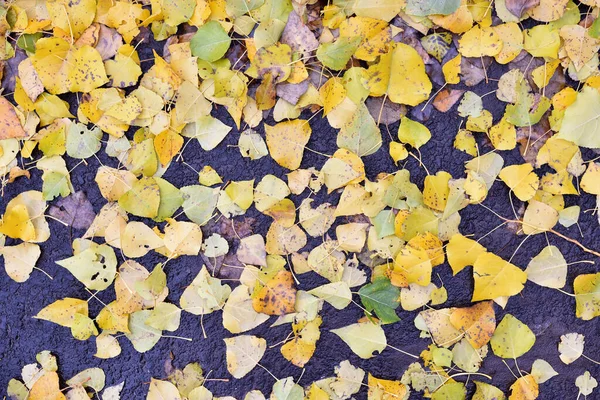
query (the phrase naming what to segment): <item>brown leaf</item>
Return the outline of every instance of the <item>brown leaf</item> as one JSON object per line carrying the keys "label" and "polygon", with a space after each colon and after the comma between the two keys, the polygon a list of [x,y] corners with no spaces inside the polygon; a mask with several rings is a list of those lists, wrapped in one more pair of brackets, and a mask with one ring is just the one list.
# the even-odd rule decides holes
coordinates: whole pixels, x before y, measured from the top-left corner
{"label": "brown leaf", "polygon": [[276,92],[279,97],[294,105],[298,103],[300,97],[308,90],[309,84],[308,80],[305,80],[299,83],[295,84],[286,82],[278,84],[276,87]]}
{"label": "brown leaf", "polygon": [[[16,79],[15,79],[18,75],[18,67],[21,62],[27,58],[25,51],[17,47],[15,50],[15,55],[4,63],[4,70],[2,76],[2,87],[4,93],[12,93],[15,89]],[[0,132],[0,137],[2,136],[2,132]]]}
{"label": "brown leaf", "polygon": [[102,57],[103,61],[111,58],[115,56],[118,50],[123,44],[123,40],[120,34],[114,29],[108,27],[102,24],[99,24],[98,39],[95,47]]}
{"label": "brown leaf", "polygon": [[289,45],[293,51],[301,52],[304,56],[308,56],[310,52],[316,50],[319,44],[319,43],[314,34],[302,21],[298,14],[293,10],[288,17],[287,23],[281,37],[281,42]]}
{"label": "brown leaf", "polygon": [[50,215],[77,229],[87,230],[92,223],[96,215],[91,204],[87,198],[86,194],[82,191],[78,191],[64,198],[62,198],[57,202],[56,206],[51,206],[49,212]]}
{"label": "brown leaf", "polygon": [[538,153],[541,148],[552,135],[553,132],[550,130],[547,118],[543,118],[539,123],[534,125],[531,127],[526,127],[518,128],[516,135],[520,153],[525,161],[533,165],[535,165]]}
{"label": "brown leaf", "polygon": [[22,169],[17,166],[15,166],[10,169],[9,174],[9,178],[8,182],[11,183],[16,179],[19,177],[24,176],[28,178],[29,180],[30,176],[30,172],[27,170]]}
{"label": "brown leaf", "polygon": [[540,4],[540,0],[505,0],[505,5],[509,12],[516,16],[516,17],[521,18],[524,13],[532,8],[537,6]]}
{"label": "brown leaf", "polygon": [[461,75],[463,78],[463,83],[467,86],[475,86],[486,78],[486,73],[483,68],[488,68],[491,64],[493,59],[489,57],[473,58],[461,57]]}
{"label": "brown leaf", "polygon": [[[407,110],[406,106],[392,102],[386,97],[368,97],[365,102],[366,106],[374,120],[380,124],[389,125],[393,124],[399,121],[402,116],[406,115]],[[385,102],[382,108],[382,103],[385,99]]]}
{"label": "brown leaf", "polygon": [[433,106],[440,112],[446,112],[460,99],[464,92],[464,90],[456,89],[445,89],[438,93],[433,102]]}

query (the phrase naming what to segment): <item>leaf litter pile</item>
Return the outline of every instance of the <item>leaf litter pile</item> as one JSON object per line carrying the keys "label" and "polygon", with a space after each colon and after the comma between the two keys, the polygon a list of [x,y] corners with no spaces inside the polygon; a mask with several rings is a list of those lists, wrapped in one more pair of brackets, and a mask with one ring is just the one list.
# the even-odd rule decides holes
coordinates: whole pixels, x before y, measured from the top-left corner
{"label": "leaf litter pile", "polygon": [[[0,7],[2,94],[0,101],[0,171],[2,187],[0,249],[6,275],[26,288],[29,279],[42,281],[51,294],[54,276],[67,273],[78,297],[59,296],[19,319],[37,318],[42,338],[57,323],[57,334],[95,343],[95,356],[118,370],[122,352],[150,352],[161,341],[165,370],[118,383],[97,366],[63,377],[52,348],[39,352],[5,388],[9,399],[131,399],[127,393],[142,385],[147,399],[210,399],[244,383],[248,399],[298,400],[303,399],[547,399],[556,397],[543,389],[547,380],[560,380],[572,398],[595,398],[599,365],[585,345],[585,334],[597,343],[600,294],[599,253],[582,233],[598,231],[594,196],[600,196],[600,163],[595,162],[600,144],[600,1],[554,0],[164,0],[134,2],[110,0],[14,0]],[[200,359],[193,354],[178,354],[179,341],[190,341],[197,354],[212,340],[228,374],[218,377],[195,362],[175,368],[178,358]],[[542,313],[545,308],[564,309],[586,324],[581,332],[551,329],[552,320],[528,326],[519,314]],[[327,339],[321,363],[349,349],[350,359],[328,363],[326,375],[309,380],[313,356]],[[515,377],[510,384],[495,382],[494,358]],[[196,335],[192,338],[177,335],[181,319],[192,317]],[[537,341],[545,341],[544,358],[524,357]],[[470,228],[492,217],[493,230],[476,235]],[[216,318],[228,337],[216,337],[206,322]],[[518,305],[535,294],[539,310],[527,310]],[[411,351],[396,345],[398,335],[412,336]],[[353,310],[343,324],[329,324],[342,310]],[[249,170],[254,179],[233,181],[237,169]],[[226,154],[224,165],[209,162],[212,152]],[[45,247],[57,235],[64,251]],[[85,192],[99,191],[102,202],[90,201]],[[262,360],[268,353],[279,353],[276,364]],[[428,169],[428,161],[439,157],[437,171]],[[433,144],[450,136],[445,151]],[[269,384],[251,378],[264,371]],[[168,282],[176,271],[186,281]],[[35,265],[46,256],[53,267]],[[586,372],[569,372],[575,362]],[[94,182],[76,178],[90,172]],[[560,301],[543,303],[556,292]],[[457,159],[462,167],[446,172]]]}

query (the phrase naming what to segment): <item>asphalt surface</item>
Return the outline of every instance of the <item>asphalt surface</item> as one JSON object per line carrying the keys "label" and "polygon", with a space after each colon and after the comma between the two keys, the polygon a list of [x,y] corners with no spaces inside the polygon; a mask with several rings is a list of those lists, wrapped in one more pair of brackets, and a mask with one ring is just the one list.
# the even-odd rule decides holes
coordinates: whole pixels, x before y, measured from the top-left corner
{"label": "asphalt surface", "polygon": [[[20,377],[21,367],[35,361],[36,353],[47,349],[59,357],[59,374],[65,379],[86,368],[99,366],[106,372],[108,386],[125,381],[122,399],[144,399],[150,378],[165,378],[165,363],[173,356],[172,365],[182,369],[188,362],[199,362],[210,378],[228,378],[230,382],[210,381],[205,385],[216,396],[233,396],[240,399],[251,389],[260,389],[267,397],[275,380],[265,371],[257,367],[242,380],[235,380],[226,371],[224,338],[233,336],[222,327],[221,312],[215,312],[203,318],[208,338],[203,338],[198,316],[183,312],[180,327],[175,334],[194,341],[162,338],[153,349],[144,354],[137,353],[125,337],[118,338],[123,351],[117,358],[106,360],[95,358],[95,343],[93,339],[83,342],[72,339],[68,328],[32,318],[40,309],[60,298],[71,297],[86,299],[90,297],[82,285],[66,270],[53,262],[72,255],[69,243],[84,233],[49,220],[52,236],[42,246],[42,255],[37,265],[55,278],[50,279],[37,270],[26,283],[17,284],[0,271],[0,392],[4,392],[9,379]],[[511,298],[504,310],[496,305],[497,321],[506,313],[513,314],[530,327],[537,337],[534,347],[517,361],[521,371],[530,371],[533,362],[540,357],[548,362],[561,374],[540,386],[540,399],[573,399],[577,397],[575,378],[587,370],[600,380],[600,368],[583,358],[566,367],[559,359],[557,347],[561,333],[576,332],[586,335],[585,355],[600,360],[598,319],[583,322],[575,317],[575,299],[564,294],[528,282],[522,293]],[[279,378],[291,376],[303,385],[334,374],[334,366],[347,359],[354,365],[380,378],[399,379],[412,359],[390,349],[369,360],[360,359],[330,330],[353,323],[362,316],[362,311],[352,304],[340,312],[325,304],[322,312],[323,322],[316,352],[303,371],[287,362],[281,355],[278,347],[268,349],[261,363]],[[205,153],[195,140],[187,146],[184,155],[185,161],[198,171],[205,165],[212,165],[225,180],[259,179],[267,173],[282,177],[288,172],[268,157],[255,161],[242,158],[236,146],[239,134],[235,128],[215,150]],[[464,176],[464,163],[471,157],[451,147],[461,121],[455,107],[445,115],[433,110],[426,124],[432,133],[432,140],[421,148],[424,163],[431,173],[445,169],[456,178]],[[418,354],[430,344],[430,339],[421,339],[412,322],[418,311],[408,312],[397,309],[401,322],[384,327],[389,345]],[[537,235],[528,239],[511,261],[522,268],[549,242],[559,247],[568,262],[580,260],[597,260],[577,247],[554,236]],[[434,269],[436,285],[442,280],[448,291],[448,301],[441,307],[469,305],[473,287],[470,267],[453,277],[446,263]],[[170,292],[167,301],[177,304],[185,287],[191,283],[203,264],[202,257],[182,257],[169,263],[166,270]],[[462,212],[461,232],[480,238],[502,222],[484,207],[470,206]],[[105,202],[93,181],[99,162],[91,158],[70,172],[74,188],[85,192],[97,212]],[[509,260],[523,239],[504,226],[485,237],[480,243],[503,258]],[[582,238],[577,227],[556,229],[593,249],[600,249],[600,241],[597,216],[590,211],[581,213],[580,223]],[[479,371],[494,377],[492,383],[507,393],[519,372],[513,361],[508,361],[511,371],[490,352]],[[336,150],[336,131],[317,115],[311,122],[313,132],[307,147],[330,154]],[[383,147],[375,154],[364,158],[367,175],[372,179],[380,172],[392,172],[397,170],[386,151],[390,138],[382,125]],[[42,184],[40,172],[33,169],[31,179],[21,178],[6,188],[0,203],[0,213],[4,211],[6,203],[20,192],[32,189],[41,190]],[[497,181],[484,203],[506,218],[511,216],[508,187]],[[174,162],[163,177],[178,187],[197,183],[197,176],[188,166]],[[285,338],[289,332],[289,326],[269,327],[274,318],[247,333],[266,338],[269,347]],[[576,275],[598,271],[597,264],[576,264],[569,267],[566,291],[573,293],[572,282]],[[271,220],[251,208],[245,217],[253,218],[252,231],[265,235]],[[566,196],[566,205],[580,205],[582,210],[594,210],[596,200],[590,195]],[[494,122],[500,119],[504,105],[492,95],[484,97],[484,106],[494,114]],[[425,172],[413,158],[404,166],[411,171],[411,179],[422,188]],[[307,290],[326,282],[315,274],[301,275],[299,288]],[[301,167],[321,167],[327,159],[306,150]],[[152,252],[138,261],[150,270],[164,258]],[[517,150],[501,153],[506,165],[523,162]],[[472,89],[481,95],[497,88],[495,81],[491,80]],[[111,287],[97,296],[106,304],[114,299],[114,291]],[[116,161],[105,156],[104,148],[97,154],[104,165],[117,166]],[[317,204],[323,201],[337,202],[337,195],[325,196],[323,189],[316,198]],[[232,127],[233,122],[221,107],[213,113]],[[89,302],[91,316],[95,316],[103,306],[92,298]],[[502,70],[489,70],[491,79],[498,78]],[[366,399],[366,387],[362,388],[356,399]],[[79,161],[65,157],[70,169]],[[149,49],[141,49],[140,59],[147,58]],[[398,123],[388,127],[395,137]],[[291,197],[297,205],[305,195]],[[312,240],[307,249],[319,244],[319,240]],[[594,154],[584,153],[584,159],[592,159]],[[421,394],[412,394],[411,399],[421,398]],[[335,224],[344,222],[345,218],[338,218]]]}

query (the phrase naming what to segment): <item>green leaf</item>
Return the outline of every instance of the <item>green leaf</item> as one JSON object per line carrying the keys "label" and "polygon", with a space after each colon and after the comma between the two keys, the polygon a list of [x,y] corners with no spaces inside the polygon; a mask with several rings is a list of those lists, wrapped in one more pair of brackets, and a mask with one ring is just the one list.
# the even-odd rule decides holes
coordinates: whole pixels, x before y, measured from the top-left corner
{"label": "green leaf", "polygon": [[66,138],[66,152],[71,157],[79,159],[84,159],[90,157],[100,150],[101,146],[102,132],[100,128],[96,127],[90,130],[84,124],[78,123],[72,123],[68,130]]}
{"label": "green leaf", "polygon": [[454,13],[460,7],[460,0],[408,0],[405,10],[406,14],[417,16],[426,16],[435,14],[446,15]]}
{"label": "green leaf", "polygon": [[423,196],[417,185],[410,182],[410,171],[404,169],[397,172],[395,175],[391,185],[387,189],[383,199],[383,202],[390,207],[398,209],[407,209],[407,205],[411,207],[417,207],[423,205]]}
{"label": "green leaf", "polygon": [[226,11],[228,15],[232,18],[237,18],[254,10],[262,6],[265,2],[265,0],[226,0]]}
{"label": "green leaf", "polygon": [[600,93],[594,88],[585,86],[582,91],[578,93],[576,99],[565,111],[561,126],[556,138],[564,139],[572,142],[582,147],[591,148],[600,148],[600,124],[597,123],[600,116]]}
{"label": "green leaf", "polygon": [[590,27],[589,26],[588,32],[589,36],[596,39],[600,38],[600,19],[596,18]]}
{"label": "green leaf", "polygon": [[364,359],[368,359],[374,356],[374,351],[381,352],[387,347],[387,341],[383,329],[378,325],[368,322],[357,323],[337,329],[332,330],[330,331],[340,337],[350,348],[355,354]]}
{"label": "green leaf", "polygon": [[38,32],[31,34],[21,34],[17,40],[16,44],[20,48],[30,53],[35,53],[36,49],[35,45],[37,41],[43,36],[43,32]]}
{"label": "green leaf", "polygon": [[357,16],[383,20],[388,22],[394,18],[401,10],[404,2],[396,0],[354,0],[352,3],[352,10]]}
{"label": "green leaf", "polygon": [[94,290],[104,290],[112,284],[116,273],[117,261],[114,251],[110,246],[104,244],[102,245],[92,244],[89,248],[69,258],[55,262],[59,265],[67,269],[81,282],[89,289]]}
{"label": "green leaf", "polygon": [[496,329],[491,339],[490,344],[495,355],[504,358],[517,358],[528,352],[534,344],[536,340],[535,334],[529,328],[529,327],[510,314],[506,314]]}
{"label": "green leaf", "polygon": [[231,41],[231,39],[218,21],[210,21],[201,26],[191,40],[190,44],[192,55],[209,62],[215,62],[223,57],[229,48]]}
{"label": "green leaf", "polygon": [[301,386],[300,386],[294,382],[292,377],[288,377],[284,379],[279,379],[273,386],[273,390],[270,399],[275,400],[300,400],[304,399],[304,391]]}
{"label": "green leaf", "polygon": [[525,271],[527,274],[527,279],[541,286],[558,289],[562,288],[566,284],[567,270],[567,263],[560,251],[556,246],[546,246],[541,252],[530,261]]}
{"label": "green leaf", "polygon": [[183,208],[186,216],[192,221],[202,226],[208,222],[211,218],[218,202],[219,192],[218,188],[215,189],[199,185],[184,186],[180,189],[184,199]]}
{"label": "green leaf", "polygon": [[160,198],[159,206],[155,220],[159,222],[171,217],[174,213],[183,203],[183,198],[179,189],[164,179],[156,177],[155,181],[159,188]]}
{"label": "green leaf", "polygon": [[377,216],[371,219],[371,221],[374,226],[378,238],[383,238],[387,236],[395,234],[395,215],[392,210],[382,210]]}
{"label": "green leaf", "polygon": [[62,173],[53,171],[50,171],[43,174],[42,181],[43,179],[42,190],[43,196],[45,201],[50,201],[59,196],[65,197],[69,195],[71,192],[69,185],[68,177]]}
{"label": "green leaf", "polygon": [[365,285],[358,291],[363,305],[368,311],[373,312],[373,310],[383,324],[388,324],[396,322],[400,320],[395,311],[399,304],[400,291],[397,287],[393,286],[388,278],[384,277],[379,277],[369,284]]}
{"label": "green leaf", "polygon": [[316,55],[319,61],[328,68],[335,70],[340,70],[344,68],[358,47],[361,41],[361,37],[342,37],[331,43],[324,43],[320,44],[317,50]]}
{"label": "green leaf", "polygon": [[128,327],[129,327],[130,332],[125,335],[131,342],[136,351],[143,353],[153,348],[154,346],[162,336],[162,332],[160,330],[150,327],[145,323],[152,314],[152,311],[148,310],[142,310],[130,314]]}
{"label": "green leaf", "polygon": [[133,184],[131,189],[122,195],[119,199],[119,205],[126,211],[131,214],[142,217],[153,218],[157,217],[161,201],[160,188],[155,178],[142,177],[142,178]]}
{"label": "green leaf", "polygon": [[431,400],[464,400],[466,397],[466,390],[464,384],[460,382],[448,382],[444,384],[432,394]]}
{"label": "green leaf", "polygon": [[292,4],[290,0],[265,0],[263,5],[259,7],[251,13],[252,17],[262,23],[267,22],[273,20],[279,20],[284,22],[287,22],[288,17],[293,8]]}
{"label": "green leaf", "polygon": [[409,144],[413,147],[418,149],[429,141],[431,137],[431,134],[428,128],[424,125],[418,122],[410,120],[410,119],[404,116],[401,120],[401,123],[398,130],[398,138],[401,142]]}
{"label": "green leaf", "polygon": [[192,16],[194,12],[196,5],[196,0],[162,0],[162,16],[163,14],[165,24],[170,26],[175,27],[180,24],[188,21]]}
{"label": "green leaf", "polygon": [[146,300],[150,301],[158,299],[162,294],[167,284],[166,275],[163,269],[161,264],[157,264],[151,273],[143,280],[135,283],[135,290],[140,296]]}
{"label": "green leaf", "polygon": [[309,291],[308,293],[322,299],[337,309],[340,310],[349,305],[352,300],[352,293],[347,283],[343,281],[338,282],[334,282],[317,287]]}
{"label": "green leaf", "polygon": [[361,104],[348,122],[343,125],[338,134],[337,139],[337,143],[338,147],[347,149],[361,157],[373,154],[381,147],[382,141],[381,132],[372,116],[365,105]]}
{"label": "green leaf", "polygon": [[476,390],[473,396],[472,400],[505,400],[506,398],[504,394],[501,390],[494,386],[486,383],[478,381],[474,381],[476,386]]}
{"label": "green leaf", "polygon": [[[549,99],[543,96],[536,100],[535,96],[529,92],[529,88],[526,79],[518,83],[517,92],[517,99],[516,103],[507,105],[505,112],[506,120],[517,127],[531,126],[539,122],[543,115],[549,108],[551,104]],[[574,104],[569,107],[572,108]]]}
{"label": "green leaf", "polygon": [[180,322],[181,310],[176,305],[163,302],[156,305],[151,314],[146,321],[146,325],[159,330],[165,330],[173,332],[179,328]]}

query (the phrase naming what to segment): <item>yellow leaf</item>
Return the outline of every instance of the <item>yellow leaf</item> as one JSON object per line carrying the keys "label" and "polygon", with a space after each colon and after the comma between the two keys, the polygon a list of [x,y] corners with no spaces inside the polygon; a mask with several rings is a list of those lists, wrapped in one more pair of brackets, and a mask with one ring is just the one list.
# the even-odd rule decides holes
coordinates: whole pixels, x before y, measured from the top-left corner
{"label": "yellow leaf", "polygon": [[486,248],[474,240],[468,238],[460,234],[456,234],[451,237],[446,249],[448,260],[454,275],[455,275],[466,267],[473,265],[479,256],[487,251]]}
{"label": "yellow leaf", "polygon": [[561,42],[558,30],[554,29],[549,25],[537,25],[532,28],[524,31],[524,42],[523,46],[524,50],[528,52],[535,57],[546,57],[554,59],[558,58],[558,52]]}
{"label": "yellow leaf", "polygon": [[267,145],[272,158],[280,165],[291,170],[298,169],[301,163],[305,146],[310,138],[312,131],[308,121],[299,119],[289,121],[281,122],[273,126],[266,125],[265,128]]}
{"label": "yellow leaf", "polygon": [[138,79],[142,74],[139,58],[136,49],[127,43],[119,48],[118,52],[115,56],[114,60],[109,60],[105,61],[105,65],[106,71],[110,78],[112,86],[122,88],[128,87],[136,85]]}
{"label": "yellow leaf", "polygon": [[482,110],[481,114],[475,118],[473,115],[469,115],[466,124],[466,129],[473,132],[487,132],[492,125],[493,117],[491,113],[487,110]]}
{"label": "yellow leaf", "polygon": [[17,245],[0,247],[0,253],[4,258],[4,266],[8,276],[16,282],[20,283],[26,281],[29,277],[34,268],[37,261],[41,253],[40,247],[36,244],[28,243],[24,242]]}
{"label": "yellow leaf", "polygon": [[510,296],[515,295],[521,292],[527,279],[527,274],[516,266],[491,253],[485,252],[478,256],[473,266],[474,288],[472,299],[473,302],[481,300],[494,299],[503,296]]}
{"label": "yellow leaf", "polygon": [[559,215],[557,211],[549,205],[536,200],[531,200],[524,214],[522,226],[524,234],[528,235],[541,233],[552,229],[558,221]]}
{"label": "yellow leaf", "polygon": [[573,284],[576,298],[576,317],[585,320],[589,320],[600,315],[600,273],[594,274],[582,274],[576,277]]}
{"label": "yellow leaf", "polygon": [[411,120],[405,116],[403,116],[398,130],[398,137],[400,141],[409,144],[417,149],[427,143],[431,139],[431,134],[428,128],[424,125],[416,121]]}
{"label": "yellow leaf", "polygon": [[287,255],[296,252],[305,246],[307,242],[307,238],[306,235],[299,226],[295,225],[290,227],[286,227],[279,223],[275,222],[271,224],[266,236],[266,250],[268,254],[277,255]]}
{"label": "yellow leaf", "polygon": [[320,337],[319,325],[320,326],[322,322],[321,316],[316,318],[308,322],[300,322],[292,325],[295,335],[294,339],[288,342],[281,347],[281,352],[284,358],[291,362],[294,365],[301,368],[310,360],[316,349],[316,343]]}
{"label": "yellow leaf", "polygon": [[31,220],[26,205],[18,204],[13,206],[9,205],[0,222],[0,233],[15,239],[20,239],[24,241],[33,241],[36,237],[35,228]]}
{"label": "yellow leaf", "polygon": [[404,144],[393,141],[391,141],[389,147],[389,153],[393,160],[395,164],[399,161],[406,159],[408,156],[408,152],[405,147]]}
{"label": "yellow leaf", "polygon": [[453,145],[455,149],[460,150],[474,157],[477,156],[478,152],[477,144],[473,135],[471,132],[465,129],[460,129],[457,133]]}
{"label": "yellow leaf", "polygon": [[131,189],[124,193],[119,199],[119,204],[123,209],[132,214],[143,217],[152,218],[157,216],[160,203],[160,189],[154,178],[143,177],[132,185]]}
{"label": "yellow leaf", "polygon": [[[6,207],[5,215],[15,209],[14,214],[10,218],[15,220],[10,227],[4,219],[2,222],[2,229],[7,229],[18,238],[20,234],[27,238],[27,241],[37,243],[45,242],[50,236],[50,230],[44,214],[47,206],[41,191],[24,191],[9,201]],[[16,230],[15,223],[23,227]],[[30,223],[33,225],[34,231],[32,236]],[[52,159],[44,159],[49,163]],[[30,221],[26,222],[25,217]],[[40,167],[41,159],[38,165]]]}
{"label": "yellow leaf", "polygon": [[403,275],[406,279],[408,283],[415,283],[421,286],[428,286],[431,282],[431,278],[432,266],[431,261],[426,251],[421,249],[417,249],[412,247],[405,247],[396,257],[394,261],[394,271]]}
{"label": "yellow leaf", "polygon": [[342,78],[332,77],[323,84],[319,90],[319,94],[324,107],[323,114],[325,116],[342,102],[346,96],[346,90],[341,79]]}
{"label": "yellow leaf", "polygon": [[511,150],[515,148],[516,144],[516,130],[515,126],[506,120],[506,118],[502,118],[499,123],[491,127],[489,134],[490,140],[493,146],[498,150]]}
{"label": "yellow leaf", "polygon": [[563,40],[565,50],[569,58],[578,72],[600,49],[600,40],[591,37],[585,27],[578,25],[565,25],[560,30],[560,35]]}
{"label": "yellow leaf", "polygon": [[555,21],[562,17],[565,11],[566,5],[567,7],[568,0],[540,0],[538,4],[534,7],[528,10],[529,15],[535,20],[543,22],[548,22]]}
{"label": "yellow leaf", "polygon": [[434,175],[428,175],[425,179],[423,193],[423,203],[434,210],[444,211],[448,199],[449,191],[448,181],[453,177],[448,173],[444,171],[440,171]]}
{"label": "yellow leaf", "polygon": [[283,270],[279,272],[270,280],[254,295],[252,304],[255,311],[271,315],[282,315],[294,312],[295,308],[296,291],[292,274],[288,271]]}
{"label": "yellow leaf", "polygon": [[358,59],[368,61],[373,61],[380,55],[387,53],[392,39],[391,34],[391,30],[387,22],[377,19],[362,16],[358,16],[344,20],[339,27],[340,36],[352,38],[361,36],[362,40],[353,56]]}
{"label": "yellow leaf", "polygon": [[501,39],[503,43],[501,51],[494,56],[497,62],[501,64],[507,64],[516,58],[523,48],[523,34],[518,24],[514,22],[508,22],[508,23],[497,25],[492,28]]}
{"label": "yellow leaf", "polygon": [[496,319],[492,301],[489,301],[476,304],[470,307],[460,308],[454,308],[450,316],[450,321],[455,328],[464,333],[465,337],[474,348],[478,349],[486,345],[492,337],[496,327]]}
{"label": "yellow leaf", "polygon": [[501,38],[493,27],[481,28],[477,25],[465,33],[459,40],[459,51],[463,56],[468,57],[496,56],[502,49],[503,43]]}
{"label": "yellow leaf", "polygon": [[442,72],[443,72],[446,83],[451,84],[457,84],[461,81],[459,75],[461,72],[461,64],[462,56],[459,54],[453,58],[445,63],[442,67]]}
{"label": "yellow leaf", "polygon": [[521,201],[528,201],[534,196],[539,186],[539,178],[533,171],[533,167],[527,163],[523,163],[525,164],[513,165],[503,168],[500,172],[499,177],[513,192]]}
{"label": "yellow leaf", "polygon": [[408,390],[406,386],[399,381],[381,379],[369,374],[368,379],[368,400],[385,400],[402,399],[408,394]]}
{"label": "yellow leaf", "polygon": [[40,378],[36,380],[32,387],[27,399],[32,400],[66,400],[66,397],[63,395],[59,385],[59,375],[54,371],[46,371]]}
{"label": "yellow leaf", "polygon": [[463,33],[469,30],[473,24],[473,17],[467,6],[467,0],[461,0],[460,5],[454,13],[447,15],[433,15],[429,16],[432,22],[437,25],[454,33]]}
{"label": "yellow leaf", "polygon": [[259,77],[263,77],[268,74],[272,76],[277,84],[288,79],[291,73],[292,55],[292,51],[289,45],[280,43],[276,43],[267,47],[260,48],[257,52],[253,63],[258,70]]}
{"label": "yellow leaf", "polygon": [[27,136],[14,107],[6,98],[0,96],[0,140],[15,138],[22,138]]}
{"label": "yellow leaf", "polygon": [[96,12],[96,0],[83,0],[76,2],[65,0],[53,0],[47,2],[48,11],[52,26],[70,34],[75,39],[79,38],[82,33],[93,23]]}
{"label": "yellow leaf", "polygon": [[171,161],[176,154],[180,151],[183,146],[184,141],[183,137],[179,134],[171,130],[166,130],[161,133],[154,138],[154,145],[156,153],[160,162],[162,166],[167,166]]}
{"label": "yellow leaf", "polygon": [[538,398],[539,393],[539,389],[538,384],[535,379],[533,375],[526,375],[517,379],[517,381],[510,386],[511,393],[508,400],[534,400]]}
{"label": "yellow leaf", "polygon": [[531,72],[532,78],[534,82],[538,88],[543,88],[547,86],[554,74],[556,70],[560,63],[560,60],[555,60],[550,62],[546,62],[542,65],[536,68]]}
{"label": "yellow leaf", "polygon": [[127,170],[119,170],[105,166],[101,166],[97,171],[95,179],[102,196],[107,200],[111,202],[114,201],[118,201],[121,196],[131,189],[133,185],[137,182],[137,180],[134,174]]}
{"label": "yellow leaf", "polygon": [[131,258],[136,258],[144,256],[151,250],[162,247],[164,244],[163,240],[148,226],[141,222],[133,221],[135,222],[129,222],[121,236],[121,247],[125,256]]}
{"label": "yellow leaf", "polygon": [[75,314],[79,314],[88,315],[88,303],[84,300],[72,298],[65,298],[56,301],[39,311],[35,317],[36,318],[52,322],[65,327],[71,327],[74,322]]}
{"label": "yellow leaf", "polygon": [[266,340],[255,336],[247,335],[241,335],[231,338],[227,338],[223,339],[226,345],[226,353],[227,369],[234,378],[240,379],[249,373],[259,362],[265,353],[267,346]]}
{"label": "yellow leaf", "polygon": [[594,162],[590,162],[585,173],[584,174],[581,179],[580,185],[581,189],[588,193],[596,195],[600,195],[600,164]]}
{"label": "yellow leaf", "polygon": [[445,257],[444,258],[443,244],[441,240],[436,236],[430,232],[424,232],[414,237],[407,242],[407,246],[420,250],[425,250],[429,259],[430,259],[433,268],[434,267],[443,264]]}
{"label": "yellow leaf", "polygon": [[368,77],[368,86],[372,96],[380,96],[387,95],[392,102],[414,106],[428,99],[432,89],[432,85],[426,73],[424,63],[421,57],[414,48],[402,43],[396,43],[388,53],[381,55],[378,63],[372,65],[367,71]]}
{"label": "yellow leaf", "polygon": [[452,325],[450,318],[451,314],[454,309],[440,309],[438,310],[432,309],[430,310],[424,311],[419,314],[424,320],[428,330],[434,341],[437,345],[446,348],[457,342],[462,338],[463,334]]}

